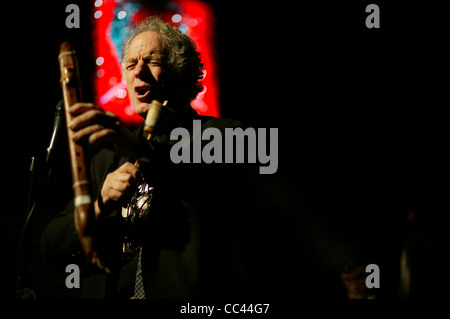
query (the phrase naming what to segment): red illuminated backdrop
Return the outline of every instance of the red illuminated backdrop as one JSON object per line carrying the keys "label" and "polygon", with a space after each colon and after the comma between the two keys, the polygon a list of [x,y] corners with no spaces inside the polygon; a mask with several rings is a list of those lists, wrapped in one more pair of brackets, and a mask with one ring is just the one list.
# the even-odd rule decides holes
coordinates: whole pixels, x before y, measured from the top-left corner
{"label": "red illuminated backdrop", "polygon": [[158,2],[159,7],[144,5],[140,2],[123,0],[97,0],[94,4],[94,43],[96,63],[95,88],[96,102],[101,108],[114,112],[128,126],[134,128],[140,125],[143,119],[135,113],[130,101],[120,63],[120,56],[123,43],[130,28],[150,15],[158,15],[166,22],[171,23],[194,40],[201,55],[205,70],[203,82],[205,88],[192,103],[192,107],[200,114],[219,117],[219,112],[217,90],[217,83],[214,72],[215,68],[213,45],[213,34],[214,20],[211,8],[202,1],[180,0]]}

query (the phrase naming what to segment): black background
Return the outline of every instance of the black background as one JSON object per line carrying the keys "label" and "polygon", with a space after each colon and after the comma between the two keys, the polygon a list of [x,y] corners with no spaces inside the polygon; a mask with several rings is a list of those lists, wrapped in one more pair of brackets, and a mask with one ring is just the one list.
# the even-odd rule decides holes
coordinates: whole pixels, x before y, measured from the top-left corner
{"label": "black background", "polygon": [[[380,265],[385,297],[395,298],[399,253],[403,243],[407,212],[414,210],[416,214],[417,280],[412,297],[425,298],[436,289],[441,256],[436,249],[442,231],[443,193],[444,105],[443,38],[444,10],[430,2],[402,2],[372,1],[380,6],[381,29],[367,29],[365,23],[367,1],[319,1],[210,1],[216,15],[215,43],[219,69],[221,116],[236,118],[253,127],[279,128],[279,169],[273,176],[261,176],[261,184],[275,208],[266,219],[273,222],[274,230],[267,236],[283,236],[263,243],[278,251],[279,265],[285,265],[285,273],[269,280],[269,289],[282,290],[277,297],[306,297],[308,286],[318,285],[315,297],[323,296],[341,298],[341,290],[329,256],[336,252],[330,247],[312,243],[312,254],[302,251],[306,245],[299,233],[310,234],[311,239],[323,236],[316,228],[292,227],[291,219],[298,220],[304,206],[315,209],[304,214],[320,224],[325,233],[354,247],[364,247]],[[4,281],[0,288],[1,298],[15,298],[15,280],[18,238],[26,214],[29,183],[29,161],[31,156],[42,157],[50,140],[55,105],[61,98],[57,57],[60,43],[68,39],[76,47],[82,70],[85,100],[93,100],[89,81],[94,68],[91,44],[91,5],[89,1],[27,1],[6,3],[2,10],[2,128],[3,208],[0,215],[3,248],[1,266]],[[38,243],[43,227],[63,207],[71,195],[67,159],[62,151],[55,166],[54,174],[31,223],[31,242],[29,283],[40,298],[75,298],[78,292],[64,288],[65,273],[42,265]],[[81,29],[65,28],[65,8],[70,3],[78,3],[81,13]],[[298,269],[309,271],[315,267],[315,273],[297,273]],[[308,205],[299,201],[306,196]],[[304,279],[311,275],[321,279]]]}

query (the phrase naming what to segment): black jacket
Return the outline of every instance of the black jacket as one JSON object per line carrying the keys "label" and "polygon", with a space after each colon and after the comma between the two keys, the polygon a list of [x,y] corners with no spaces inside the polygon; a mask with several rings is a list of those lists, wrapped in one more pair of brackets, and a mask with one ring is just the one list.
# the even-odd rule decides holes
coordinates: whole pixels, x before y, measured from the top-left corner
{"label": "black jacket", "polygon": [[[145,232],[142,261],[144,276],[144,284],[147,298],[246,297],[245,275],[240,255],[241,229],[246,209],[251,203],[244,190],[251,174],[247,176],[247,168],[241,165],[219,164],[175,164],[170,161],[169,153],[172,143],[167,135],[156,141],[146,142],[142,139],[143,147],[148,147],[150,151],[150,161],[142,168],[145,178],[155,185],[151,217]],[[81,247],[75,231],[73,199],[64,211],[58,214],[45,228],[41,240],[41,251],[46,262],[64,267],[69,264],[74,263],[84,267],[81,296],[85,298],[129,298],[133,296],[137,259],[137,254],[131,258],[124,258],[120,253],[123,222],[120,209],[98,223],[98,246],[102,247],[104,258],[111,264],[112,272],[108,274],[94,266],[85,264]],[[94,156],[90,166],[92,185],[92,194],[97,198],[107,174],[113,171],[128,160],[133,163],[134,159],[125,158],[104,148]],[[208,127],[217,127],[222,133],[225,128],[242,126],[235,120],[195,116],[191,119],[201,119],[202,131]],[[192,121],[187,121],[182,124],[192,133]],[[135,134],[142,137],[142,126]]]}

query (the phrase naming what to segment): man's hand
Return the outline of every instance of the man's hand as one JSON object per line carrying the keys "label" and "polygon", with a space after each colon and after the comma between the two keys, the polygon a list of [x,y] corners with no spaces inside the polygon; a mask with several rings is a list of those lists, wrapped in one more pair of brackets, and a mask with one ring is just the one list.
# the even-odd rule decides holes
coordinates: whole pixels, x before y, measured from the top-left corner
{"label": "man's hand", "polygon": [[69,111],[73,118],[69,124],[69,128],[73,131],[73,140],[80,144],[87,143],[91,144],[98,143],[109,149],[117,152],[123,156],[134,158],[138,158],[140,151],[140,145],[138,140],[123,124],[114,113],[107,111],[95,106],[91,103],[76,103],[70,107]]}
{"label": "man's hand", "polygon": [[[136,190],[137,184],[140,177],[140,172],[133,164],[126,162],[116,170],[108,174],[104,182],[100,193],[101,197],[96,201],[94,205],[96,216],[97,217],[101,214],[107,214],[118,207],[127,205]],[[100,204],[99,201],[103,201]]]}

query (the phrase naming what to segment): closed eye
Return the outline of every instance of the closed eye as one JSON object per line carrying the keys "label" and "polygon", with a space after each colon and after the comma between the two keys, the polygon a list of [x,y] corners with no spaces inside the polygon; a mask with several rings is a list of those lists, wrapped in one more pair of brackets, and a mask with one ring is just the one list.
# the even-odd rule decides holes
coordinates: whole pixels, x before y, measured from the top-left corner
{"label": "closed eye", "polygon": [[126,70],[133,70],[135,68],[136,64],[137,63],[130,63],[126,65]]}
{"label": "closed eye", "polygon": [[155,66],[160,66],[162,65],[161,61],[157,59],[152,59],[148,58],[143,61],[148,65]]}

